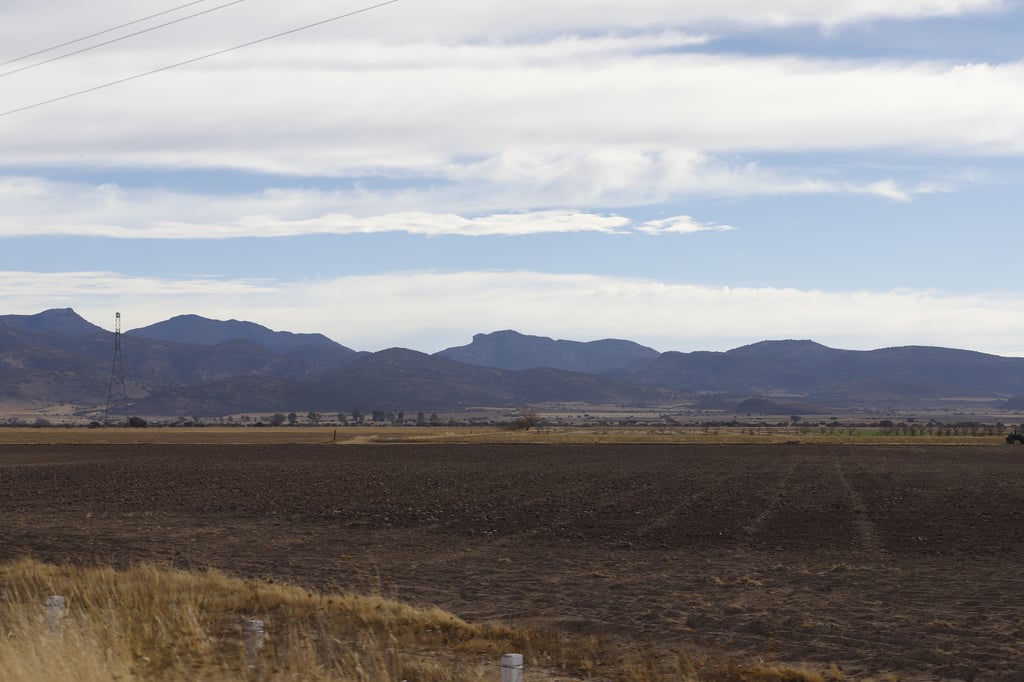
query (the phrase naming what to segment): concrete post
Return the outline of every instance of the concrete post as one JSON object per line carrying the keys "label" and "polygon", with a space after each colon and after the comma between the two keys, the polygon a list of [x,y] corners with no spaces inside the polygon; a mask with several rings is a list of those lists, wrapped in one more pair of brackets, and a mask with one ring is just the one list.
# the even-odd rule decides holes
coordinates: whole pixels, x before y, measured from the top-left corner
{"label": "concrete post", "polygon": [[243,630],[247,665],[253,666],[257,663],[259,652],[264,647],[264,620],[249,619],[244,623]]}
{"label": "concrete post", "polygon": [[504,654],[501,659],[501,664],[502,682],[522,682],[524,673],[524,660],[522,654]]}
{"label": "concrete post", "polygon": [[47,627],[52,633],[60,633],[62,630],[66,601],[65,597],[61,596],[49,596],[46,601],[46,614],[45,619]]}

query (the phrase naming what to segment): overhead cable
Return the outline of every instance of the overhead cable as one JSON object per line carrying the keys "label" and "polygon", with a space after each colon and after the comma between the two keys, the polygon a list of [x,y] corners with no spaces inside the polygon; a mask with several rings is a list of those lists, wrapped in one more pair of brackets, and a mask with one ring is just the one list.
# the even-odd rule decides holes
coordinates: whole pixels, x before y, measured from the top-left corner
{"label": "overhead cable", "polygon": [[292,29],[228,48],[124,78],[88,88],[0,113],[0,117],[4,117],[51,104],[122,84],[215,57],[234,51],[307,30],[364,13],[399,2],[401,0],[389,0]]}
{"label": "overhead cable", "polygon": [[96,37],[124,28],[128,27],[198,4],[210,1],[208,0],[194,0],[191,2],[165,10],[154,14],[109,28],[27,54],[0,62],[0,67],[4,66],[33,57]]}
{"label": "overhead cable", "polygon": [[218,6],[147,28],[96,44],[53,57],[0,74],[0,78],[6,77],[15,74],[86,52],[131,38],[217,11],[247,1],[245,0],[234,0]]}

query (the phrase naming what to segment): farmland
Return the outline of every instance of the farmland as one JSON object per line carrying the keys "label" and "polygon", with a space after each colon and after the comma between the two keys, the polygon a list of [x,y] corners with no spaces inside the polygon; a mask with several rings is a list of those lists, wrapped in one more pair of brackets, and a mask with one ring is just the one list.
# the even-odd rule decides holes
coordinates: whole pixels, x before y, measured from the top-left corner
{"label": "farmland", "polygon": [[415,604],[435,604],[471,622],[530,623],[664,650],[732,654],[826,667],[834,663],[848,680],[897,673],[901,679],[1013,679],[1022,653],[1024,600],[1017,581],[1024,556],[1024,460],[1019,449],[1005,445],[852,445],[821,443],[498,443],[154,443],[5,444],[0,449],[0,561],[28,555],[49,562],[127,565],[144,560],[187,568],[214,567],[235,575],[295,583],[318,589],[377,590]]}

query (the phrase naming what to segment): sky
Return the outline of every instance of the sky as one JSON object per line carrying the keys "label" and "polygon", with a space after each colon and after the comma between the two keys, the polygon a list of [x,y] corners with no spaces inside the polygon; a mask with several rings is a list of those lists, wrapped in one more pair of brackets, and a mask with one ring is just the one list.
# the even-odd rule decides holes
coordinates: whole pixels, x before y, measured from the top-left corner
{"label": "sky", "polygon": [[318,332],[359,351],[400,346],[428,352],[469,343],[474,334],[503,330],[581,341],[623,337],[663,351],[724,350],[767,339],[809,339],[847,350],[925,344],[1024,357],[1024,42],[1024,2],[989,0],[656,0],[466,1],[186,0],[6,0],[0,14],[0,314],[29,314],[66,306],[108,330],[119,311],[125,331],[183,314],[252,321],[280,331]]}

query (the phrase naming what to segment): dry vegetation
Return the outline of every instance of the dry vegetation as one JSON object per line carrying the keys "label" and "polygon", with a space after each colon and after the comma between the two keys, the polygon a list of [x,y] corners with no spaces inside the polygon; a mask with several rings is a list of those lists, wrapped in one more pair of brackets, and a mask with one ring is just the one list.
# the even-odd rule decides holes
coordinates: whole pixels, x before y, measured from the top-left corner
{"label": "dry vegetation", "polygon": [[[380,595],[322,594],[297,587],[229,577],[214,571],[185,571],[142,564],[122,571],[101,567],[54,566],[23,559],[0,568],[0,668],[8,682],[106,682],[110,680],[305,680],[467,682],[501,677],[497,667],[502,651],[524,652],[531,680],[569,680],[596,679],[630,681],[689,680],[822,682],[843,677],[835,670],[823,674],[805,668],[760,662],[749,664],[687,657],[663,658],[653,653],[629,654],[611,642],[593,637],[572,637],[553,629],[470,624],[437,608],[415,608]],[[265,621],[267,635],[258,652],[247,647],[242,626],[250,617]],[[64,595],[68,605],[60,621],[47,620],[44,604],[49,595]]]}
{"label": "dry vegetation", "polygon": [[440,427],[380,426],[352,427],[306,426],[271,427],[266,428],[208,426],[198,427],[103,428],[65,427],[0,427],[0,444],[268,444],[342,444],[393,443],[397,444],[492,443],[612,444],[621,443],[714,444],[921,445],[995,445],[1004,443],[1004,433],[903,433],[880,428],[823,428],[762,426],[724,427],[633,427],[625,426],[589,427],[564,427],[542,426],[530,429],[512,430],[502,427]]}

